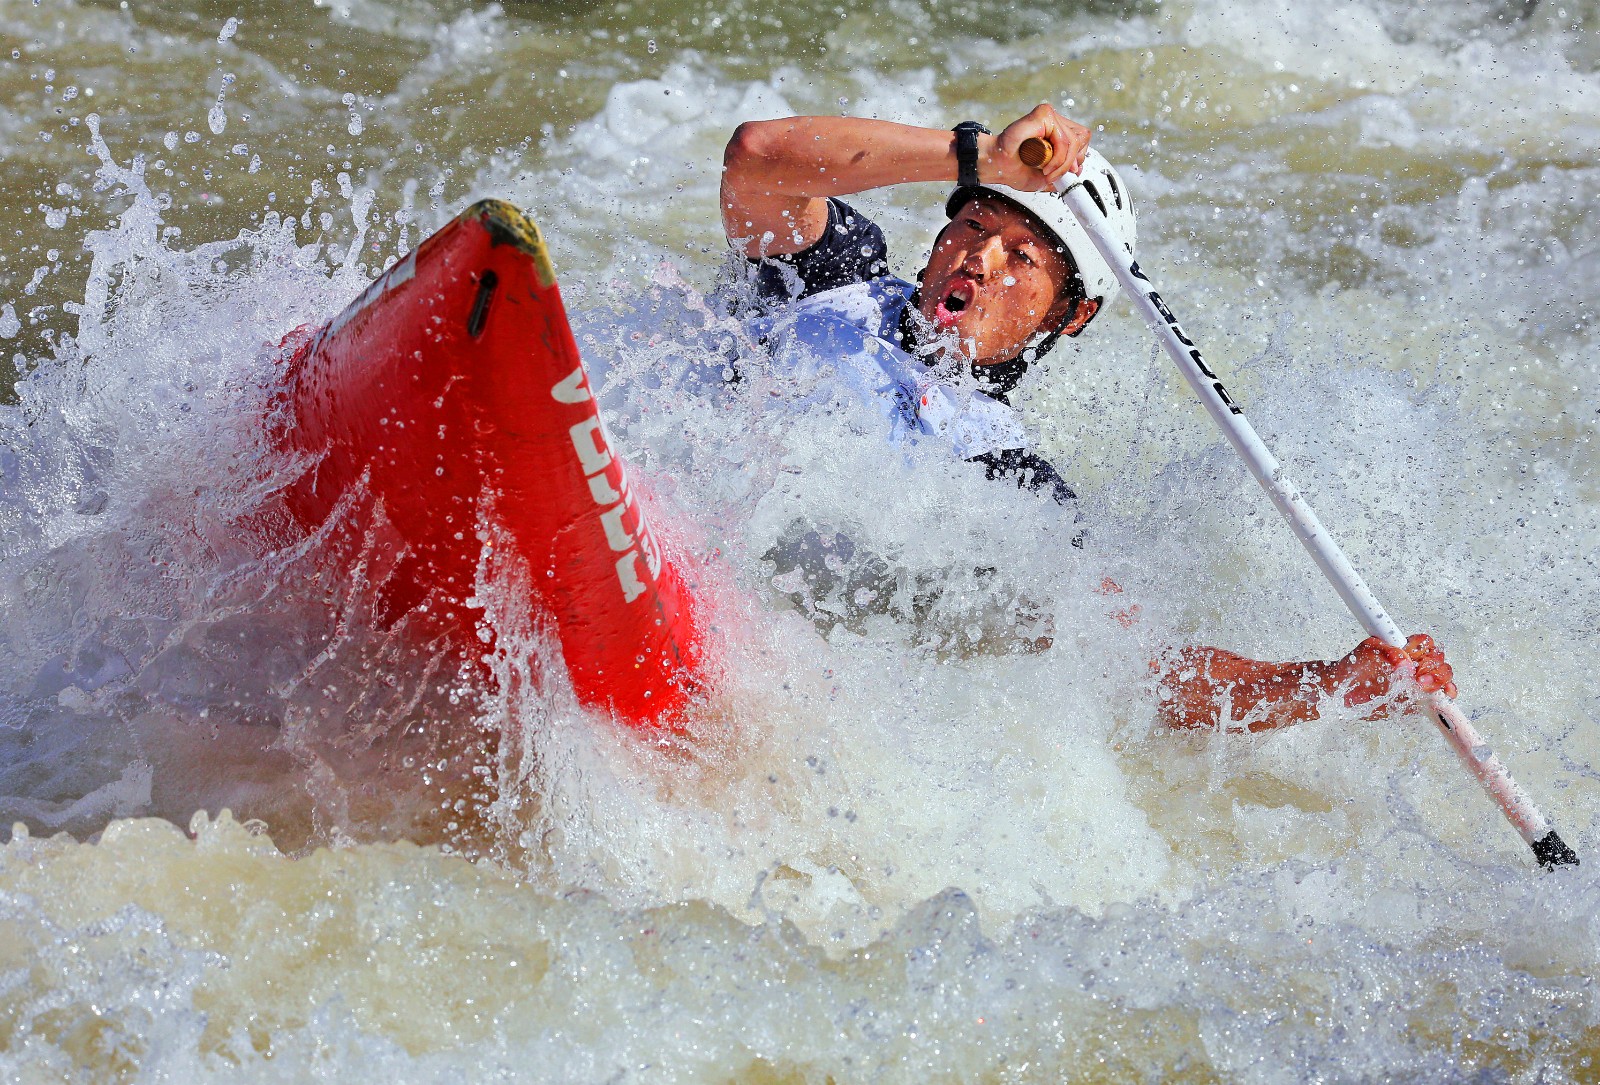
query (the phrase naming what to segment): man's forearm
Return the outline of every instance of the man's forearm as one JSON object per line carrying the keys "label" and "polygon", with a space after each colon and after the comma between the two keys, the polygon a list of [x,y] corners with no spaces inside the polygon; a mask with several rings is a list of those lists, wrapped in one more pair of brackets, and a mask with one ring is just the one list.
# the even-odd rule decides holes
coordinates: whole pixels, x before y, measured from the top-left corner
{"label": "man's forearm", "polygon": [[954,181],[958,172],[952,132],[865,118],[807,116],[743,123],[736,130],[725,155],[726,178],[750,193],[811,198],[846,195],[888,185],[918,181]]}
{"label": "man's forearm", "polygon": [[826,198],[909,181],[953,181],[958,173],[952,132],[868,119],[837,117],[797,117],[740,124],[726,147],[720,206],[727,237],[742,240],[747,257],[797,252],[816,242],[827,225]]}
{"label": "man's forearm", "polygon": [[1255,733],[1317,718],[1319,701],[1334,690],[1337,664],[1325,661],[1271,663],[1249,659],[1220,649],[1205,647],[1185,647],[1159,683],[1160,715],[1166,725],[1176,728],[1233,729],[1240,726]]}
{"label": "man's forearm", "polygon": [[[749,258],[797,252],[817,241],[827,224],[825,199],[908,182],[953,182],[959,178],[955,136],[951,131],[862,118],[809,116],[741,123],[726,146],[720,208],[727,237],[740,243]],[[1080,163],[1089,143],[1089,129],[1060,115],[1043,102],[996,135],[980,135],[977,141],[977,169],[983,181],[1043,192]],[[1043,167],[1022,162],[1018,150],[1028,138],[1045,138],[1055,150]]]}

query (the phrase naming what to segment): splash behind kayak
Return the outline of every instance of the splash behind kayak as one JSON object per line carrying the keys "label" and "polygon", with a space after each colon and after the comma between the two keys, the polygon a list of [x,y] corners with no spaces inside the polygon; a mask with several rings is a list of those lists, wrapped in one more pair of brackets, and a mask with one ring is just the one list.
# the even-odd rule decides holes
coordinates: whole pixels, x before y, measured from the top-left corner
{"label": "splash behind kayak", "polygon": [[535,225],[509,204],[489,199],[474,205],[385,273],[329,325],[304,339],[291,358],[288,448],[317,457],[315,466],[288,495],[293,513],[308,527],[324,522],[343,493],[366,484],[406,544],[407,556],[387,609],[400,612],[434,592],[446,599],[453,630],[475,645],[483,612],[470,607],[481,553],[480,516],[486,511],[526,564],[533,592],[528,605],[553,623],[579,700],[638,726],[671,725],[699,685],[700,641],[693,599],[676,565],[659,549],[630,486],[625,465],[613,454],[564,311],[547,250]]}

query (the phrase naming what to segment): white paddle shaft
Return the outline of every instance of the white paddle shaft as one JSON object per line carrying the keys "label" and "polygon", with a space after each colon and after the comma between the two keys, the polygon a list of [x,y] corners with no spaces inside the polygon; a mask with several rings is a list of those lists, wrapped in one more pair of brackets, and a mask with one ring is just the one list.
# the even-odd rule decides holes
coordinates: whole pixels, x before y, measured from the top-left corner
{"label": "white paddle shaft", "polygon": [[[1069,173],[1058,184],[1062,197],[1115,274],[1134,305],[1204,405],[1336,591],[1369,633],[1394,647],[1403,647],[1407,639],[1361,578],[1247,420],[1131,255],[1110,234],[1102,212],[1076,176]],[[1545,817],[1524,794],[1457,705],[1440,691],[1429,695],[1430,713],[1447,741],[1544,864],[1577,863],[1577,856],[1560,840]]]}

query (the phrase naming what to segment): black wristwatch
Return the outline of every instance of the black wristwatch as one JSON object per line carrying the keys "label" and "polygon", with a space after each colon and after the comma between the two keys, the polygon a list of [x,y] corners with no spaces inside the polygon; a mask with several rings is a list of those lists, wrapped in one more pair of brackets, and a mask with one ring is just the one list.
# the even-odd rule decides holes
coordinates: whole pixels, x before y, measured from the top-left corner
{"label": "black wristwatch", "polygon": [[990,134],[989,129],[976,121],[965,121],[954,126],[953,131],[956,137],[955,146],[958,168],[958,186],[963,187],[974,187],[981,184],[978,173],[978,134]]}

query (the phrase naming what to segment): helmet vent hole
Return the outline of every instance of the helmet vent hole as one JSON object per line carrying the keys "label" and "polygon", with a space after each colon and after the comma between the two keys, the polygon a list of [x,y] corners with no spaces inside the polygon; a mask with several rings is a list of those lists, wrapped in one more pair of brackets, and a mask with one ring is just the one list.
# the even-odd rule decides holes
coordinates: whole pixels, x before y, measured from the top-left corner
{"label": "helmet vent hole", "polygon": [[1082,187],[1087,191],[1091,198],[1099,209],[1102,215],[1108,216],[1108,213],[1105,202],[1099,193],[1095,185],[1088,181],[1084,181]]}
{"label": "helmet vent hole", "polygon": [[1120,189],[1114,174],[1107,173],[1106,180],[1110,188],[1114,201],[1119,210],[1124,209],[1124,203]]}

